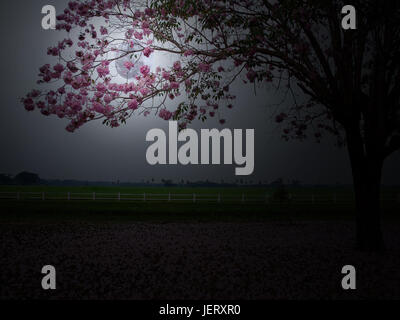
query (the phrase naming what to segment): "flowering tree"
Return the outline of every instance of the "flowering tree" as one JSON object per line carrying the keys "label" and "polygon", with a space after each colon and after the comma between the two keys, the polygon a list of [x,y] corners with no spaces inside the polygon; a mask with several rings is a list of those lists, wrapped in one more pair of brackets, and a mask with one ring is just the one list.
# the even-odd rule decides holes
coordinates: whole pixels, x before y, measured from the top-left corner
{"label": "flowering tree", "polygon": [[[51,90],[42,91],[34,90],[27,95],[23,102],[27,110],[31,111],[37,108],[45,115],[55,114],[61,118],[67,117],[70,121],[66,129],[72,132],[90,120],[103,119],[104,124],[116,127],[125,122],[129,116],[142,114],[147,115],[153,110],[162,118],[166,120],[173,118],[180,121],[180,127],[185,128],[187,124],[196,118],[204,119],[216,116],[216,111],[223,102],[231,108],[229,101],[234,98],[229,92],[229,86],[223,86],[221,72],[226,70],[221,66],[216,70],[211,66],[224,58],[209,55],[207,46],[201,46],[195,30],[191,31],[188,26],[179,26],[186,21],[167,13],[165,9],[156,7],[156,3],[108,0],[110,1],[71,1],[63,13],[57,17],[58,22],[57,29],[67,31],[70,36],[60,42],[54,47],[48,48],[48,54],[59,59],[55,65],[46,64],[40,68],[39,83],[47,83],[56,86]],[[157,51],[169,53],[177,58],[171,66],[158,66],[152,70],[150,65],[146,64],[146,59]],[[111,72],[112,64],[128,57],[127,61],[123,62],[123,67],[128,72],[140,65],[134,78],[123,81]],[[167,108],[167,102],[180,96],[184,92],[187,99],[170,112]],[[202,104],[195,103],[200,99]],[[194,48],[198,44],[196,54]],[[231,72],[238,72],[232,68]]]}
{"label": "flowering tree", "polygon": [[[230,85],[240,76],[249,84],[264,83],[283,88],[286,97],[293,102],[290,108],[282,107],[275,120],[282,125],[283,139],[302,139],[313,136],[318,142],[324,133],[334,134],[338,145],[347,145],[352,165],[357,209],[357,237],[360,248],[378,249],[383,245],[379,220],[379,202],[381,171],[384,159],[400,148],[399,113],[400,79],[398,1],[387,0],[382,4],[379,0],[353,1],[358,13],[358,30],[341,30],[340,18],[343,1],[279,0],[160,0],[146,1],[124,0],[84,0],[70,2],[67,9],[58,17],[57,29],[66,31],[69,36],[47,51],[59,61],[54,65],[47,64],[40,68],[40,83],[46,83],[53,88],[43,91],[33,90],[22,101],[29,112],[37,108],[45,115],[53,114],[70,120],[67,130],[72,132],[90,120],[103,119],[103,123],[116,127],[134,115],[154,113],[166,120],[179,120],[181,130],[195,119],[205,120],[209,117],[219,116],[222,107],[232,108],[234,97],[230,92]],[[150,66],[145,60],[158,52],[165,52],[176,58],[171,65]],[[120,59],[127,74],[136,67],[136,75],[123,81],[114,75],[112,68]],[[181,103],[176,100],[182,93],[185,98]]]}

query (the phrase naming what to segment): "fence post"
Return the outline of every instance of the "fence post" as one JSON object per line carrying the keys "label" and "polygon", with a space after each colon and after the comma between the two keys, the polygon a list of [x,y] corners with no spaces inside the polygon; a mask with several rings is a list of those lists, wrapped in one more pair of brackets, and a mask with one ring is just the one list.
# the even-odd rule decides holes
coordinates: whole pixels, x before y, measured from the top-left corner
{"label": "fence post", "polygon": [[168,202],[171,202],[171,193],[169,193],[168,196]]}
{"label": "fence post", "polygon": [[93,193],[93,201],[97,200],[96,199],[96,195],[94,191]]}
{"label": "fence post", "polygon": [[121,193],[119,191],[118,196],[118,201],[121,201]]}
{"label": "fence post", "polygon": [[146,202],[146,193],[144,193],[143,196],[143,201]]}
{"label": "fence post", "polygon": [[67,200],[70,201],[70,192],[68,192],[67,195]]}

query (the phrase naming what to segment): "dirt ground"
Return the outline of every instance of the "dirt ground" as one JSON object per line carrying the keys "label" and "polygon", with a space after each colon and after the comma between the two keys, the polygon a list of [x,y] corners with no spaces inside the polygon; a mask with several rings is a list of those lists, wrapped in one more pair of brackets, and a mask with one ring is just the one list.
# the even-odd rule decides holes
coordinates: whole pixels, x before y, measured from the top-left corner
{"label": "dirt ground", "polygon": [[[154,224],[150,223],[98,224],[67,223],[63,224],[0,224],[0,299],[232,299],[400,299],[400,224],[384,224],[384,232],[388,250],[383,254],[360,253],[354,250],[354,228],[351,222],[313,222],[296,223],[282,222],[254,223],[176,223]],[[57,271],[57,291],[44,291],[41,287],[43,265],[53,265]],[[354,265],[357,272],[357,289],[344,291],[341,287],[343,265]]]}

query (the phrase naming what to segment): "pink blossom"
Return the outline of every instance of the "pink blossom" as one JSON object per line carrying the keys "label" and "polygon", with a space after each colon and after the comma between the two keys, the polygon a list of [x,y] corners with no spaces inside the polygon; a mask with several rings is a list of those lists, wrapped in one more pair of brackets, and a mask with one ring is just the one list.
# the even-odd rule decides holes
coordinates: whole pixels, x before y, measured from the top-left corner
{"label": "pink blossom", "polygon": [[105,35],[109,33],[108,32],[107,27],[106,29],[103,25],[102,27],[101,25],[100,30],[101,35]]}
{"label": "pink blossom", "polygon": [[253,83],[255,80],[257,76],[257,73],[253,70],[251,69],[246,75],[250,82]]}
{"label": "pink blossom", "polygon": [[53,67],[54,69],[57,73],[60,73],[64,71],[64,66],[60,64],[57,64]]}
{"label": "pink blossom", "polygon": [[210,64],[202,63],[201,62],[198,66],[199,70],[203,72],[209,72],[211,71],[211,67]]}
{"label": "pink blossom", "polygon": [[138,40],[142,40],[143,38],[143,33],[141,33],[137,31],[134,32],[134,37]]}
{"label": "pink blossom", "polygon": [[180,61],[176,61],[175,63],[174,61],[173,68],[174,70],[179,71],[181,70],[181,65]]}
{"label": "pink blossom", "polygon": [[75,127],[71,122],[66,128],[67,131],[71,133],[75,131],[76,128]]}
{"label": "pink blossom", "polygon": [[49,55],[54,56],[58,56],[60,51],[58,48],[54,47],[52,48],[48,48],[47,53]]}
{"label": "pink blossom", "polygon": [[151,90],[145,87],[141,87],[143,88],[140,88],[139,92],[140,90],[140,92],[143,96],[147,96],[149,93],[150,91]]}
{"label": "pink blossom", "polygon": [[34,103],[32,99],[30,98],[28,98],[23,101],[25,109],[28,111],[33,111],[35,107],[34,108]]}
{"label": "pink blossom", "polygon": [[108,66],[102,67],[104,66],[99,66],[96,70],[101,78],[102,77],[103,77],[109,74],[109,71]]}
{"label": "pink blossom", "polygon": [[40,95],[40,91],[38,90],[32,90],[31,93],[30,93],[27,95],[33,98],[35,98],[39,96]]}
{"label": "pink blossom", "polygon": [[144,56],[149,57],[152,53],[154,50],[152,48],[148,47],[146,47],[143,51]]}
{"label": "pink blossom", "polygon": [[144,65],[140,68],[140,71],[144,76],[148,75],[150,71],[150,67],[148,65]]}
{"label": "pink blossom", "polygon": [[165,71],[163,71],[162,74],[163,79],[168,80],[170,79],[170,73]]}
{"label": "pink blossom", "polygon": [[103,93],[106,91],[106,85],[105,87],[104,83],[98,83],[96,86],[97,91]]}
{"label": "pink blossom", "polygon": [[171,82],[170,87],[171,85],[171,89],[178,89],[179,87],[179,83],[177,82]]}
{"label": "pink blossom", "polygon": [[171,112],[166,109],[161,109],[159,113],[159,117],[163,119],[168,121],[169,120],[170,120],[173,114],[171,113],[173,112]]}
{"label": "pink blossom", "polygon": [[132,110],[136,110],[138,107],[138,103],[136,99],[133,99],[129,101],[128,104],[128,108]]}
{"label": "pink blossom", "polygon": [[143,21],[142,24],[142,28],[144,29],[148,29],[150,26],[148,22],[147,21]]}
{"label": "pink blossom", "polygon": [[101,113],[105,112],[104,111],[104,108],[100,103],[96,102],[93,103],[93,108],[96,112]]}
{"label": "pink blossom", "polygon": [[126,69],[130,70],[134,67],[134,63],[130,61],[126,61],[124,64],[125,68],[128,68]]}
{"label": "pink blossom", "polygon": [[72,62],[68,62],[67,64],[67,68],[73,73],[77,72],[78,70],[78,69],[74,63]]}
{"label": "pink blossom", "polygon": [[108,104],[113,100],[111,96],[110,95],[106,95],[105,97],[104,95],[104,102],[106,102]]}

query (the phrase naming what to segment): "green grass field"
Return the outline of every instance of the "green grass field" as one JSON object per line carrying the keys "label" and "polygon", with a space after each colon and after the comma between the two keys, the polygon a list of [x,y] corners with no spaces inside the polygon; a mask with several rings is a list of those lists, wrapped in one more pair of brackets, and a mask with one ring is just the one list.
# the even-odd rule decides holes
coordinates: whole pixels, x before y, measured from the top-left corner
{"label": "green grass field", "polygon": [[[276,197],[277,188],[249,188],[245,187],[227,188],[204,188],[158,187],[139,188],[135,187],[93,187],[89,186],[75,187],[29,186],[0,186],[0,218],[0,222],[85,221],[105,221],[109,222],[138,221],[172,222],[177,221],[249,221],[318,219],[322,220],[331,219],[352,219],[354,208],[353,194],[351,188],[287,188],[288,198],[282,199]],[[395,188],[384,188],[382,192],[382,204],[384,215],[393,218],[398,218],[400,211],[399,190]],[[6,198],[11,195],[11,199]]]}
{"label": "green grass field", "polygon": [[[154,187],[143,188],[131,187],[93,187],[89,186],[75,187],[29,186],[0,186],[0,194],[8,193],[15,197],[16,193],[20,193],[19,200],[13,199],[0,199],[0,222],[87,221],[121,222],[126,221],[146,221],[163,222],[186,221],[245,221],[294,220],[310,219],[315,220],[338,219],[352,219],[354,208],[352,190],[348,188],[288,188],[289,199],[279,200],[275,195],[277,188],[249,188],[245,187],[229,188],[200,188]],[[382,193],[382,204],[384,215],[391,218],[398,218],[400,211],[400,203],[398,199],[399,190],[395,188],[385,188]],[[41,197],[45,192],[45,202]],[[167,201],[170,193],[172,201]],[[66,200],[70,192],[70,201]]]}

